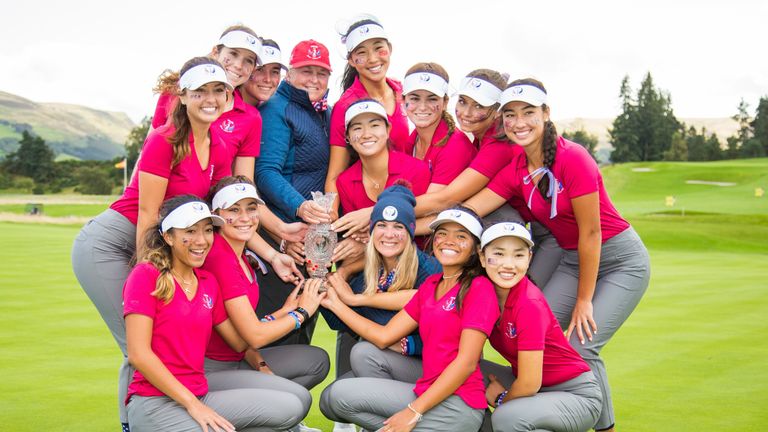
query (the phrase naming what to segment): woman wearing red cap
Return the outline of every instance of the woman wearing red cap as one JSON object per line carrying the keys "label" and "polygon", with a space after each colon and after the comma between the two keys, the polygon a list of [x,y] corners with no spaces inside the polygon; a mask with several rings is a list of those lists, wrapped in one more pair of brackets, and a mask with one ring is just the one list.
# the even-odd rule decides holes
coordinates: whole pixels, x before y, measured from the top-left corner
{"label": "woman wearing red cap", "polygon": [[546,91],[542,83],[534,79],[514,80],[500,97],[504,131],[507,139],[523,148],[524,152],[498,174],[488,186],[468,201],[467,205],[484,214],[508,202],[532,215],[534,219],[549,229],[565,252],[556,270],[543,289],[548,302],[571,343],[591,367],[601,387],[603,404],[600,418],[595,426],[597,430],[613,430],[615,420],[607,374],[600,352],[637,306],[649,284],[650,266],[648,252],[636,232],[614,207],[607,193],[597,164],[584,148],[559,136],[551,120]]}
{"label": "woman wearing red cap", "polygon": [[402,87],[399,82],[386,76],[390,62],[392,48],[385,31],[379,20],[371,15],[363,14],[355,17],[350,21],[340,21],[337,25],[337,30],[341,35],[346,48],[347,58],[342,87],[344,93],[335,104],[331,121],[330,139],[331,149],[330,163],[325,187],[325,191],[336,191],[336,179],[349,165],[350,159],[345,138],[345,125],[344,118],[347,108],[354,102],[360,99],[371,98],[377,100],[385,107],[388,122],[391,126],[390,135],[393,150],[410,154],[407,144],[409,132],[406,115],[402,107]]}
{"label": "woman wearing red cap", "polygon": [[130,270],[133,256],[142,254],[140,246],[148,230],[156,221],[160,206],[165,199],[184,194],[206,195],[211,186],[231,172],[231,160],[219,129],[210,127],[226,106],[227,94],[231,88],[224,70],[217,61],[206,57],[196,57],[185,63],[181,68],[177,91],[181,103],[176,106],[168,123],[149,133],[142,150],[143,156],[137,163],[135,173],[123,195],[104,212],[88,223],[81,231],[73,244],[72,257],[73,269],[78,280],[106,323],[124,355],[124,361],[120,371],[118,394],[120,402],[120,418],[126,430],[128,426],[123,402],[132,371],[126,359],[125,324],[123,317],[122,295],[123,285]]}

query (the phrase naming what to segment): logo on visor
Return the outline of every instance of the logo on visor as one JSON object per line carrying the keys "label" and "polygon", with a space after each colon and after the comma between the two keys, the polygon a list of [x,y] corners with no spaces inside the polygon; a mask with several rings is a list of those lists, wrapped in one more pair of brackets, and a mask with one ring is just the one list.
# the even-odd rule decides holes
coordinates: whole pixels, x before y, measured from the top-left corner
{"label": "logo on visor", "polygon": [[450,216],[454,218],[461,218],[462,216],[462,212],[458,210],[451,212]]}
{"label": "logo on visor", "polygon": [[514,232],[516,229],[516,225],[512,224],[504,224],[503,226],[503,230],[507,232]]}
{"label": "logo on visor", "polygon": [[513,323],[509,322],[511,323],[507,323],[506,335],[511,339],[513,339],[517,337],[516,329]]}
{"label": "logo on visor", "polygon": [[216,71],[216,69],[214,65],[206,65],[204,69],[205,72],[210,75],[214,75]]}
{"label": "logo on visor", "polygon": [[247,36],[246,39],[248,44],[253,45],[257,44],[256,43],[256,39],[252,36]]}
{"label": "logo on visor", "polygon": [[274,54],[276,53],[274,48],[268,47],[264,47],[264,51],[265,51],[267,55],[272,56],[276,55]]}
{"label": "logo on visor", "polygon": [[382,214],[383,218],[388,221],[392,221],[396,219],[398,215],[398,210],[393,206],[388,206],[383,209]]}
{"label": "logo on visor", "polygon": [[227,119],[220,124],[220,128],[225,132],[229,133],[233,132],[235,128],[235,124],[231,119]]}
{"label": "logo on visor", "polygon": [[208,294],[204,294],[202,299],[203,301],[203,305],[208,309],[212,309],[213,307],[213,301],[212,299]]}
{"label": "logo on visor", "polygon": [[473,87],[477,89],[479,89],[482,85],[482,84],[481,80],[477,79],[472,79],[469,84]]}
{"label": "logo on visor", "polygon": [[239,185],[235,185],[234,190],[238,192],[245,192],[246,188],[247,187],[243,184],[237,184]]}
{"label": "logo on visor", "polygon": [[363,26],[358,29],[359,33],[364,35],[370,32],[370,28],[367,26]]}
{"label": "logo on visor", "polygon": [[523,87],[514,87],[511,89],[511,93],[515,95],[519,95],[523,93],[524,90]]}
{"label": "logo on visor", "polygon": [[197,213],[203,213],[205,208],[205,205],[201,203],[193,203],[192,207],[191,205],[193,211]]}
{"label": "logo on visor", "polygon": [[428,82],[432,79],[431,78],[429,74],[421,74],[420,77],[420,81],[423,82]]}
{"label": "logo on visor", "polygon": [[453,297],[448,298],[444,305],[442,307],[443,310],[447,311],[451,311],[455,309],[456,305],[455,296],[451,296]]}
{"label": "logo on visor", "polygon": [[307,58],[316,60],[321,58],[321,49],[316,45],[310,45],[307,51]]}

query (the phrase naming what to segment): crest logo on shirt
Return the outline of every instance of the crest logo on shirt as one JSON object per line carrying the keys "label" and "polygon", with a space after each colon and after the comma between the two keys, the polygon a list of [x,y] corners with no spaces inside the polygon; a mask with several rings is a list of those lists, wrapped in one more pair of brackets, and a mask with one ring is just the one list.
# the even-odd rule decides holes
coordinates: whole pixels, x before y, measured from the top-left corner
{"label": "crest logo on shirt", "polygon": [[204,294],[202,298],[203,302],[203,305],[209,310],[213,308],[213,300],[208,294]]}
{"label": "crest logo on shirt", "polygon": [[559,180],[557,180],[557,193],[559,194],[563,192],[564,188],[562,182]]}
{"label": "crest logo on shirt", "polygon": [[390,206],[385,207],[382,212],[382,216],[385,220],[390,221],[392,221],[396,219],[398,215],[398,211],[395,207],[390,205]]}
{"label": "crest logo on shirt", "polygon": [[511,339],[517,338],[517,334],[516,329],[513,323],[509,322],[508,324],[507,322],[506,336],[510,338]]}
{"label": "crest logo on shirt", "polygon": [[307,51],[307,58],[316,60],[321,58],[321,50],[319,46],[315,45],[310,45]]}
{"label": "crest logo on shirt", "polygon": [[450,296],[452,297],[448,298],[442,307],[443,310],[447,311],[451,311],[455,309],[456,305],[456,300],[455,296]]}
{"label": "crest logo on shirt", "polygon": [[235,128],[235,123],[230,119],[226,119],[228,120],[224,120],[220,125],[220,128],[225,132],[229,133],[233,132]]}

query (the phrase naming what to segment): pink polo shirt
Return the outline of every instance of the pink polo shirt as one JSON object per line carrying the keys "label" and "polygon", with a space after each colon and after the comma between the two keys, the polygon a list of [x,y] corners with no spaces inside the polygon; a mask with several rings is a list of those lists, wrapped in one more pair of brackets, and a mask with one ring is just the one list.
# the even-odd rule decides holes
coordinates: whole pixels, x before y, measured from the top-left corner
{"label": "pink polo shirt", "polygon": [[[388,175],[384,188],[391,186],[395,181],[402,178],[410,182],[415,196],[423,195],[428,188],[430,174],[428,166],[425,162],[403,153],[389,150]],[[341,173],[337,179],[336,184],[342,210],[345,213],[375,205],[375,201],[371,200],[366,193],[363,183],[362,163],[359,159],[351,166]]]}
{"label": "pink polo shirt", "polygon": [[[204,270],[194,269],[198,281],[198,288],[192,300],[188,299],[179,284],[175,282],[176,290],[172,300],[167,304],[150,294],[155,290],[159,272],[150,262],[138,263],[129,275],[124,286],[123,296],[124,302],[124,316],[139,314],[152,318],[152,332],[151,349],[174,376],[178,380],[196,396],[202,396],[208,392],[208,386],[204,371],[204,360],[206,347],[213,327],[227,319],[220,296],[218,285],[214,277]],[[128,400],[131,395],[150,396],[164,396],[162,392],[153,385],[137,369],[128,390]]]}
{"label": "pink polo shirt", "polygon": [[591,369],[567,341],[543,294],[538,287],[525,276],[510,292],[505,303],[500,319],[489,338],[491,344],[511,365],[514,375],[518,377],[518,351],[543,351],[543,363],[542,386],[548,387],[559,384],[574,378]]}
{"label": "pink polo shirt", "polygon": [[[252,281],[245,275],[234,251],[226,240],[219,233],[215,233],[212,248],[207,256],[202,268],[212,274],[216,279],[220,288],[222,301],[225,301],[246,295],[254,311],[259,301],[259,286],[254,272],[243,253],[242,257],[248,267]],[[214,332],[211,336],[205,356],[213,360],[239,362],[244,358],[245,354],[234,351],[218,333]]]}
{"label": "pink polo shirt", "polygon": [[518,205],[522,202],[527,203],[530,197],[530,212],[533,218],[547,227],[563,249],[577,250],[579,234],[578,227],[570,199],[596,192],[599,199],[600,221],[603,243],[628,228],[630,224],[623,219],[613,205],[605,189],[599,168],[585,148],[578,144],[559,137],[555,156],[555,161],[551,169],[558,182],[557,194],[557,214],[555,218],[550,218],[550,204],[535,188],[534,181],[527,184],[522,180],[528,175],[527,159],[524,153],[517,157],[492,180],[488,187],[500,196],[508,199],[513,206]]}
{"label": "pink polo shirt", "polygon": [[[333,146],[346,147],[344,118],[347,109],[351,104],[360,99],[370,98],[369,94],[357,76],[352,85],[343,93],[338,101],[334,104],[331,115],[330,132],[329,142]],[[388,115],[388,119],[391,126],[390,137],[393,149],[408,154],[412,154],[412,146],[409,147],[409,128],[406,113],[403,105],[402,90],[402,86],[400,82],[386,77],[386,82],[394,92],[396,99],[395,109],[392,115]]]}
{"label": "pink polo shirt", "polygon": [[[423,160],[428,164],[431,174],[430,183],[448,185],[468,166],[477,153],[477,149],[465,134],[457,128],[446,142],[441,146],[434,145],[448,135],[448,126],[445,120],[440,120]],[[409,139],[409,145],[414,151],[418,134],[414,130]]]}
{"label": "pink polo shirt", "polygon": [[[231,175],[232,160],[226,145],[215,128],[210,129],[210,142],[209,161],[205,168],[201,167],[195,150],[193,134],[189,136],[190,153],[177,164],[172,166],[173,158],[173,149],[167,138],[173,135],[174,129],[173,124],[167,124],[150,132],[143,146],[136,168],[137,172],[144,172],[168,179],[167,187],[164,194],[163,201],[178,195],[192,194],[205,199],[211,186],[216,184],[221,178]],[[138,175],[133,175],[129,184],[121,197],[109,207],[121,214],[134,224],[137,223],[139,200],[139,192]]]}
{"label": "pink polo shirt", "polygon": [[500,171],[511,162],[514,157],[518,154],[523,153],[522,147],[504,140],[500,140],[496,138],[497,133],[493,127],[484,134],[482,140],[478,143],[476,139],[475,144],[480,146],[478,152],[470,164],[469,167],[491,180]]}
{"label": "pink polo shirt", "polygon": [[[404,309],[419,325],[419,333],[423,340],[423,375],[416,382],[414,392],[420,396],[435,382],[445,369],[458,356],[461,334],[464,329],[475,329],[487,335],[491,334],[494,325],[500,314],[493,285],[486,277],[480,276],[475,278],[463,300],[461,309],[457,308],[456,300],[461,286],[457,283],[439,299],[435,298],[437,286],[442,277],[442,272],[428,277]],[[482,375],[478,365],[472,373],[453,394],[457,395],[470,407],[483,410],[487,405]]]}
{"label": "pink polo shirt", "polygon": [[[233,92],[234,100],[233,108],[226,112],[222,113],[220,117],[212,123],[211,128],[220,131],[220,135],[227,144],[231,152],[232,161],[236,157],[258,157],[260,153],[260,145],[262,129],[262,118],[257,109],[243,101],[240,91],[237,89]],[[152,123],[153,127],[157,128],[167,123],[170,116],[178,101],[178,97],[164,92],[159,97]]]}

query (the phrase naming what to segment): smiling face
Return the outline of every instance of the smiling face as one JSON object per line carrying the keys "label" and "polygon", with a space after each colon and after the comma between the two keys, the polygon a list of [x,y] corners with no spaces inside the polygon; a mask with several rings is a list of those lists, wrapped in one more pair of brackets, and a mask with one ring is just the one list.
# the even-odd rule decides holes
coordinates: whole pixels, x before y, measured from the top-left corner
{"label": "smiling face", "polygon": [[385,79],[390,61],[391,50],[391,46],[386,39],[380,38],[375,38],[366,40],[358,45],[355,49],[350,52],[348,62],[358,73],[360,77],[372,81],[380,81]]}
{"label": "smiling face", "polygon": [[244,83],[248,80],[256,65],[257,61],[256,54],[247,49],[241,48],[230,48],[223,46],[220,49],[214,48],[213,53],[213,57],[222,64],[227,75],[227,79],[233,87],[237,87]]}
{"label": "smiling face", "polygon": [[549,120],[549,110],[544,107],[537,107],[521,101],[515,101],[506,104],[502,110],[502,118],[505,134],[512,142],[517,144],[524,148],[533,145],[541,145],[543,137],[545,122]]}
{"label": "smiling face", "polygon": [[470,97],[464,95],[460,95],[457,101],[455,109],[456,118],[462,131],[473,134],[475,137],[482,135],[491,125],[495,119],[494,107],[486,107],[481,105]]}
{"label": "smiling face", "polygon": [[257,230],[259,223],[259,209],[257,201],[252,198],[244,198],[234,204],[226,209],[221,209],[217,210],[217,214],[223,218],[226,223],[220,229],[220,234],[229,240],[234,240],[240,242],[247,242]]}
{"label": "smiling face", "polygon": [[406,246],[411,240],[408,230],[403,224],[393,221],[378,221],[374,226],[371,237],[375,248],[384,259],[399,257],[404,251]]}
{"label": "smiling face", "polygon": [[350,144],[360,157],[370,157],[387,150],[387,144],[390,128],[385,119],[378,115],[373,113],[363,113],[353,118],[347,127],[347,138]]}
{"label": "smiling face", "polygon": [[530,248],[523,240],[517,237],[509,236],[505,236],[497,239],[488,244],[481,253],[481,263],[486,270],[488,277],[498,288],[509,289],[518,284],[527,273],[532,255]]}
{"label": "smiling face", "polygon": [[253,71],[248,81],[244,84],[243,89],[247,93],[253,98],[261,102],[267,101],[275,92],[280,82],[282,69],[279,63],[271,63],[260,67],[256,67]]}
{"label": "smiling face", "polygon": [[325,94],[328,88],[328,83],[330,74],[329,70],[319,66],[309,65],[290,69],[286,78],[291,85],[298,89],[307,91],[309,96],[310,101],[314,102],[320,100]]}
{"label": "smiling face", "polygon": [[474,236],[462,225],[455,222],[445,222],[435,229],[433,237],[433,252],[438,261],[442,264],[445,273],[450,274],[467,263],[472,255],[477,252],[477,244]]}
{"label": "smiling face", "polygon": [[225,85],[220,82],[210,82],[194,90],[185,89],[180,98],[180,102],[186,106],[187,114],[192,122],[211,123],[218,118],[226,106],[227,96],[227,90]]}
{"label": "smiling face", "polygon": [[409,93],[405,97],[405,106],[407,115],[410,121],[418,128],[425,128],[431,126],[436,123],[442,118],[442,114],[446,106],[446,102],[445,98],[440,97],[426,90],[416,90]]}
{"label": "smiling face", "polygon": [[173,259],[173,267],[177,268],[181,267],[198,268],[202,266],[213,242],[213,225],[210,218],[206,218],[199,221],[195,224],[187,228],[174,228],[163,234],[165,241],[171,246]]}

